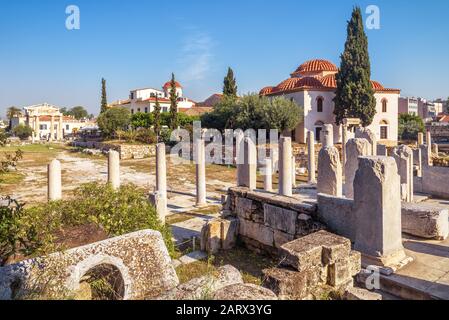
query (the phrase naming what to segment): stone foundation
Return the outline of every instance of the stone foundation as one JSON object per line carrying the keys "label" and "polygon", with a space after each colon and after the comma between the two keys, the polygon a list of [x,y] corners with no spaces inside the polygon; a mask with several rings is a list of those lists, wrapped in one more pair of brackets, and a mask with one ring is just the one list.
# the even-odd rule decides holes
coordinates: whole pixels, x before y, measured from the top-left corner
{"label": "stone foundation", "polygon": [[413,235],[417,237],[440,240],[445,240],[449,234],[449,225],[448,210],[445,209],[423,204],[407,204],[402,204],[402,232]]}
{"label": "stone foundation", "polygon": [[96,141],[86,142],[76,141],[71,144],[75,147],[97,149],[106,154],[110,150],[114,150],[120,153],[120,160],[137,159],[141,159],[150,157],[155,156],[156,150],[154,145],[143,145],[135,144],[137,145],[127,144],[121,144],[97,142]]}

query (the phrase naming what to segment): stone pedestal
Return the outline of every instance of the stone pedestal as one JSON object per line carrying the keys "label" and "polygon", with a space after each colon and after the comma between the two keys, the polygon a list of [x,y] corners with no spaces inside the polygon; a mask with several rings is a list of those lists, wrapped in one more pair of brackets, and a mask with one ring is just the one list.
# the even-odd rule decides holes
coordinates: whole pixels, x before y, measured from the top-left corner
{"label": "stone pedestal", "polygon": [[401,189],[400,187],[401,200],[405,202],[413,202],[413,197],[414,193],[413,188],[413,153],[412,149],[404,145],[400,145],[402,146],[394,147],[392,155],[396,162],[401,181]]}
{"label": "stone pedestal", "polygon": [[370,155],[375,156],[377,155],[377,138],[375,134],[370,130],[366,128],[361,127],[356,129],[355,138],[365,139],[369,142],[370,146],[371,144]]}
{"label": "stone pedestal", "polygon": [[397,172],[397,168],[395,160],[390,157],[372,157],[359,157],[359,167],[356,174],[354,182],[354,207],[356,223],[357,228],[356,233],[354,249],[362,253],[362,263],[364,266],[371,265],[377,265],[383,267],[387,267],[395,270],[406,258],[402,242],[401,217],[401,201],[398,191],[400,187],[400,178]]}
{"label": "stone pedestal", "polygon": [[249,137],[245,137],[243,141],[244,160],[238,172],[238,187],[245,187],[251,190],[255,190],[257,181],[257,149],[254,141]]}
{"label": "stone pedestal", "polygon": [[343,124],[342,127],[342,163],[343,177],[345,174],[344,169],[345,171],[346,157],[347,159],[346,152],[346,144],[348,140],[348,130],[347,126]]}
{"label": "stone pedestal", "polygon": [[54,160],[48,165],[47,169],[48,189],[48,200],[51,201],[57,201],[62,199],[62,191],[61,168],[61,164],[58,160]]}
{"label": "stone pedestal", "polygon": [[439,148],[438,144],[434,143],[432,145],[432,153],[436,155],[440,154],[439,153]]}
{"label": "stone pedestal", "polygon": [[264,176],[263,174],[264,180],[264,190],[268,192],[272,192],[273,191],[272,182],[273,164],[271,159],[267,158],[266,160],[265,158],[264,172]]}
{"label": "stone pedestal", "polygon": [[149,194],[149,202],[155,207],[158,217],[159,220],[163,223],[165,223],[165,220],[167,212],[167,201],[166,197],[165,197],[158,192],[157,191]]}
{"label": "stone pedestal", "polygon": [[338,149],[332,146],[322,148],[319,153],[318,166],[318,180],[317,187],[318,193],[326,194],[334,196],[341,197],[342,195],[342,168]]}
{"label": "stone pedestal", "polygon": [[308,131],[307,139],[308,151],[308,180],[309,184],[315,184],[316,182],[316,172],[315,151],[315,141],[314,132],[310,131]]}
{"label": "stone pedestal", "polygon": [[346,153],[347,157],[345,167],[345,178],[344,193],[346,197],[352,199],[354,196],[354,189],[353,185],[355,174],[358,168],[359,163],[358,158],[361,156],[366,156],[371,155],[371,146],[369,142],[365,139],[350,139],[346,145]]}
{"label": "stone pedestal", "polygon": [[417,177],[422,177],[422,157],[421,148],[419,148],[413,150],[413,165],[417,167]]}
{"label": "stone pedestal", "polygon": [[332,147],[334,144],[333,129],[333,125],[331,124],[325,124],[322,131],[323,139],[323,147]]}
{"label": "stone pedestal", "polygon": [[432,152],[432,143],[431,132],[428,130],[426,133],[426,145],[428,149],[428,153],[431,158]]}
{"label": "stone pedestal", "polygon": [[196,153],[195,157],[196,165],[196,206],[202,206],[206,205],[206,173],[205,146],[204,139],[196,139],[196,147],[195,149]]}
{"label": "stone pedestal", "polygon": [[113,150],[110,150],[108,156],[108,183],[110,183],[112,187],[116,190],[120,188],[120,156],[118,152]]}
{"label": "stone pedestal", "polygon": [[292,196],[292,166],[291,162],[292,158],[292,151],[291,138],[287,137],[281,137],[279,144],[279,194],[285,196]]}

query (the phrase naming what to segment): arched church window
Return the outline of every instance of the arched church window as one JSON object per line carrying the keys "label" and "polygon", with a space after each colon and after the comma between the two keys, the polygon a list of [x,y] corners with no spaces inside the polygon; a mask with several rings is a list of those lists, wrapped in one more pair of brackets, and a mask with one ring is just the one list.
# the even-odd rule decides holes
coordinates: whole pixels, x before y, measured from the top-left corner
{"label": "arched church window", "polygon": [[322,97],[318,97],[317,100],[317,112],[321,112],[319,113],[323,112],[323,105],[324,99]]}
{"label": "arched church window", "polygon": [[385,113],[388,111],[387,107],[388,103],[387,99],[383,99],[382,102],[382,112]]}

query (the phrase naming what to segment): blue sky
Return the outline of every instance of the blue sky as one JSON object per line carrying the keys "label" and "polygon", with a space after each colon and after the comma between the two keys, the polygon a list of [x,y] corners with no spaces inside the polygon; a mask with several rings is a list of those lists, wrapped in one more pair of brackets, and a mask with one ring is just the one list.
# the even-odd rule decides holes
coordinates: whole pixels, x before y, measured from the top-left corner
{"label": "blue sky", "polygon": [[[240,93],[255,92],[268,85],[275,85],[286,78],[301,63],[311,58],[325,58],[338,64],[346,36],[346,24],[354,5],[360,5],[363,11],[370,3],[380,7],[381,30],[367,30],[372,67],[372,78],[381,82],[386,86],[402,89],[404,95],[413,95],[435,98],[449,96],[449,21],[447,17],[449,1],[445,0],[326,1],[278,0],[173,0],[169,1],[117,0],[0,0],[0,115],[4,117],[5,109],[11,105],[22,106],[44,102],[69,107],[83,104],[91,113],[98,113],[100,97],[100,78],[105,77],[108,82],[108,101],[127,98],[130,89],[144,87],[160,87],[174,73],[185,88],[185,95],[200,102],[213,93],[221,91],[223,78],[229,65],[235,70]],[[66,7],[72,4],[80,7],[81,29],[69,31],[65,27]]]}

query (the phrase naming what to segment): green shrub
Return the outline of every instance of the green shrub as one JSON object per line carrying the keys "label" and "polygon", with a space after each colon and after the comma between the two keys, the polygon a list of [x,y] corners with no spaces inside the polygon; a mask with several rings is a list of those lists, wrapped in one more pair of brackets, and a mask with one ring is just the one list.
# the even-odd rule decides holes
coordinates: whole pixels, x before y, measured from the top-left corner
{"label": "green shrub", "polygon": [[21,138],[19,139],[24,140],[28,138],[33,135],[33,130],[29,126],[22,124],[17,125],[19,126],[14,127],[12,131],[15,136]]}
{"label": "green shrub", "polygon": [[4,203],[0,207],[0,266],[5,265],[9,258],[19,253],[21,254],[28,255],[34,252],[41,244],[38,239],[36,229],[33,225],[24,226],[21,221],[24,214],[23,204],[20,203],[10,198],[4,198],[0,200]]}
{"label": "green shrub", "polygon": [[420,117],[416,115],[406,114],[400,114],[399,117],[399,122],[398,129],[399,139],[404,140],[417,140],[418,132],[425,132],[425,126],[423,121]]}
{"label": "green shrub", "polygon": [[98,125],[103,134],[107,137],[111,137],[118,130],[123,130],[127,128],[130,122],[130,113],[127,109],[119,107],[109,108],[106,112],[101,113],[97,120]]}
{"label": "green shrub", "polygon": [[24,209],[20,206],[20,211],[12,211],[5,207],[0,207],[0,255],[1,261],[6,261],[8,257],[18,252],[22,253],[27,256],[43,255],[53,251],[65,249],[62,244],[57,244],[58,234],[66,228],[95,224],[112,237],[146,229],[160,231],[170,254],[174,255],[175,251],[170,228],[158,220],[155,208],[149,203],[145,193],[133,185],[123,185],[119,190],[115,190],[109,185],[100,185],[96,183],[89,183],[82,186],[74,191],[74,197],[69,200],[51,202]]}

